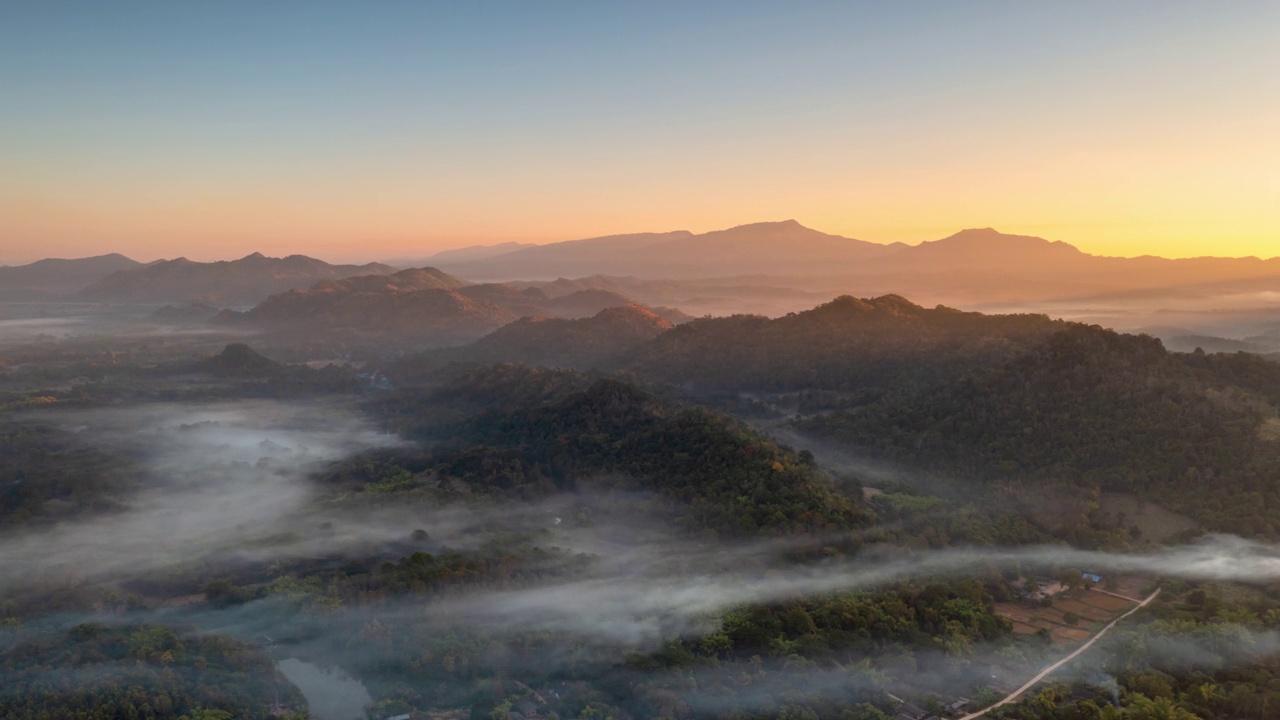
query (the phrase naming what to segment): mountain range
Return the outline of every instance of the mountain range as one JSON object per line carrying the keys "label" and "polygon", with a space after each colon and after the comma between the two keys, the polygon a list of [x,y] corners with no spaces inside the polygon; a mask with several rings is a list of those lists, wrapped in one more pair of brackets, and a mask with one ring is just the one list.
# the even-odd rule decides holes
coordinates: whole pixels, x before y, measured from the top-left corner
{"label": "mountain range", "polygon": [[46,299],[65,295],[75,292],[100,279],[116,272],[141,267],[141,263],[119,254],[113,254],[77,259],[46,259],[25,265],[0,267],[0,300],[6,301]]}
{"label": "mountain range", "polygon": [[[1195,284],[1247,281],[1270,288],[1280,277],[1280,258],[1119,258],[1088,254],[1065,242],[998,232],[992,228],[971,228],[938,240],[911,245],[884,245],[815,231],[794,221],[758,223],[701,234],[685,232],[626,234],[525,247],[484,256],[469,248],[466,255],[438,254],[426,262],[466,278],[535,281],[603,275],[632,278],[632,283],[660,279],[709,281],[727,278],[822,278],[822,282],[866,282],[883,292],[939,291],[983,296],[988,300],[1005,297],[1100,296],[1109,293]],[[998,279],[1002,282],[1000,288],[985,287]]]}
{"label": "mountain range", "polygon": [[853,267],[873,258],[883,257],[907,246],[899,244],[884,245],[827,234],[803,226],[794,220],[750,224],[701,234],[682,231],[617,235],[524,247],[482,258],[473,248],[465,255],[452,255],[449,250],[424,261],[462,276],[480,279],[549,279],[598,274],[636,276],[650,278],[692,278],[737,275],[822,272],[834,267]]}
{"label": "mountain range", "polygon": [[361,265],[333,265],[301,254],[276,259],[254,253],[235,261],[197,262],[182,258],[123,268],[101,278],[71,295],[75,300],[119,304],[200,303],[223,306],[248,306],[261,301],[270,295],[294,288],[307,287],[320,280],[339,279],[365,275],[383,275],[396,272],[396,268],[376,263]]}
{"label": "mountain range", "polygon": [[[417,347],[450,345],[472,340],[524,318],[551,318],[570,319],[590,317],[608,309],[633,305],[628,297],[597,289],[582,289],[555,296],[536,288],[520,288],[503,284],[469,284],[434,268],[414,268],[387,275],[356,276],[340,280],[324,280],[305,290],[295,289],[273,295],[244,313],[226,309],[211,320],[215,326],[271,331],[276,338],[308,338],[352,342],[377,341],[380,346]],[[690,317],[671,309],[659,309],[667,319],[648,309],[637,309],[668,327]]]}
{"label": "mountain range", "polygon": [[[1086,253],[1067,243],[976,227],[919,245],[879,244],[823,233],[791,220],[750,224],[702,234],[683,231],[618,235],[533,246],[514,242],[449,250],[427,259],[426,264],[452,275],[465,297],[503,307],[513,315],[586,316],[610,304],[590,301],[575,311],[547,307],[548,299],[520,293],[536,289],[552,299],[580,291],[601,291],[654,308],[674,307],[695,316],[751,313],[774,316],[800,311],[843,294],[869,296],[899,293],[925,305],[939,304],[993,312],[1040,312],[1129,331],[1157,332],[1161,337],[1214,336],[1236,339],[1273,336],[1280,331],[1280,258],[1212,258],[1106,257]],[[278,292],[308,288],[320,281],[393,274],[398,269],[386,264],[334,265],[303,256],[268,258],[256,253],[238,260],[200,264],[182,258],[143,265],[118,255],[78,260],[52,260],[0,270],[0,300],[67,299],[99,303],[152,305],[201,303],[209,306],[247,308]]]}
{"label": "mountain range", "polygon": [[450,251],[427,258],[423,262],[461,276],[479,279],[532,280],[599,275],[629,276],[646,279],[700,279],[738,276],[837,275],[883,275],[964,271],[984,273],[1071,276],[1087,273],[1099,275],[1094,284],[1176,283],[1209,282],[1280,275],[1280,259],[1200,257],[1174,260],[1150,256],[1127,258],[1091,255],[1069,244],[1033,236],[1006,234],[991,228],[966,229],[939,240],[912,245],[875,243],[819,232],[791,220],[750,224],[697,235],[687,231],[617,235],[532,246],[499,245]]}
{"label": "mountain range", "polygon": [[[1106,257],[1087,253],[1069,244],[1032,236],[1005,234],[991,228],[973,228],[917,245],[879,244],[822,233],[791,220],[751,224],[700,235],[684,231],[612,236],[510,249],[485,256],[472,247],[463,257],[444,254],[428,259],[428,263],[465,278],[504,281],[545,288],[564,283],[609,289],[650,305],[676,306],[695,315],[724,315],[743,312],[776,315],[799,311],[842,294],[874,295],[899,293],[921,302],[1000,312],[1037,311],[1132,330],[1166,326],[1178,334],[1214,334],[1213,324],[1228,319],[1218,311],[1232,312],[1233,333],[1241,337],[1268,332],[1270,321],[1280,319],[1280,258],[1217,258]],[[1214,311],[1212,323],[1195,313]],[[1259,311],[1272,318],[1260,322]]]}

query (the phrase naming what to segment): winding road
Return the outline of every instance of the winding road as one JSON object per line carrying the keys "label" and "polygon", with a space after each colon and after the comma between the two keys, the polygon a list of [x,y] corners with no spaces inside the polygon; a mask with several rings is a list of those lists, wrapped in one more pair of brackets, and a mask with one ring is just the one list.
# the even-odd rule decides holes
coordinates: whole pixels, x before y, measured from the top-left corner
{"label": "winding road", "polygon": [[1004,698],[992,705],[959,718],[959,720],[972,720],[982,717],[993,710],[1013,702],[1033,687],[1062,666],[1074,659],[1086,651],[1115,626],[1120,622],[1150,603],[1160,594],[1162,588],[1157,588],[1154,592],[1135,606],[1108,624],[1081,646],[1067,656],[1048,666],[1026,683]]}

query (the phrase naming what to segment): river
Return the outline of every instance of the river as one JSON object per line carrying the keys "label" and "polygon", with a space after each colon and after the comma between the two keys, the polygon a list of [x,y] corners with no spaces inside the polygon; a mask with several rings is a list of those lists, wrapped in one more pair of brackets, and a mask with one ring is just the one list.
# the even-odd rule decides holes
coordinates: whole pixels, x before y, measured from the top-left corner
{"label": "river", "polygon": [[372,702],[372,698],[361,681],[348,675],[338,667],[327,670],[295,658],[278,661],[277,666],[281,673],[299,689],[307,701],[311,716],[317,720],[351,720],[364,718],[364,707]]}

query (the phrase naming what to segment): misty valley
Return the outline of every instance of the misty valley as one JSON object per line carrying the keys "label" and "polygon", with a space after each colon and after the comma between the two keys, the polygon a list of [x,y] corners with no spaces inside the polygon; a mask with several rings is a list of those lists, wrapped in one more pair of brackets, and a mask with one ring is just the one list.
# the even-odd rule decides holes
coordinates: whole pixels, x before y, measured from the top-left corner
{"label": "misty valley", "polygon": [[[1047,312],[985,312],[921,305],[908,296],[834,294],[798,307],[818,281],[789,279],[649,280],[600,273],[569,281],[491,277],[476,283],[436,267],[332,266],[313,259],[252,256],[237,261],[132,263],[118,256],[0,269],[0,585],[0,718],[314,718],[318,720],[608,718],[914,720],[987,717],[1025,720],[1274,718],[1280,708],[1280,368],[1263,346],[1270,315],[1252,313],[1253,351],[1172,350],[1188,338],[1240,335],[1241,315],[1223,310],[1215,327],[1129,334],[1067,319],[1072,302],[1028,295],[999,301]],[[520,272],[530,248],[453,260],[472,277]],[[745,245],[773,232],[804,241],[806,228],[784,222],[723,231]],[[1047,246],[1004,235],[991,242],[1034,252]],[[1157,315],[1165,296],[1156,293],[1131,322]],[[896,273],[914,259],[875,260]]]}

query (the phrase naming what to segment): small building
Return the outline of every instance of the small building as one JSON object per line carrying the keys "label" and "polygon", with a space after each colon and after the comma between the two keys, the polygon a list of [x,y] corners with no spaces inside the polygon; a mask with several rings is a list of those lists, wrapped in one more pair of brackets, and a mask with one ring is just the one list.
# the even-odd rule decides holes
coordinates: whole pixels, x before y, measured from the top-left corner
{"label": "small building", "polygon": [[1102,576],[1093,573],[1085,572],[1082,574],[1082,578],[1085,580],[1096,584],[1102,582]]}

